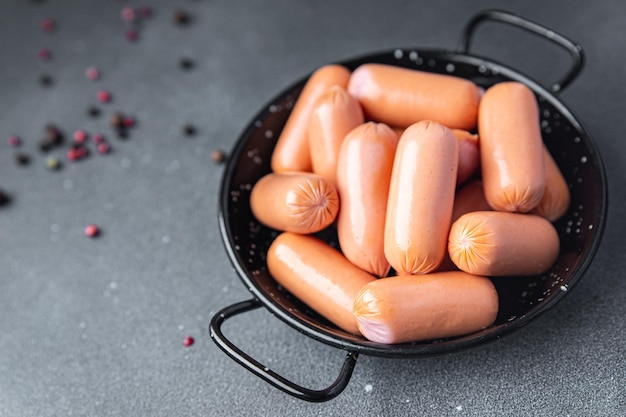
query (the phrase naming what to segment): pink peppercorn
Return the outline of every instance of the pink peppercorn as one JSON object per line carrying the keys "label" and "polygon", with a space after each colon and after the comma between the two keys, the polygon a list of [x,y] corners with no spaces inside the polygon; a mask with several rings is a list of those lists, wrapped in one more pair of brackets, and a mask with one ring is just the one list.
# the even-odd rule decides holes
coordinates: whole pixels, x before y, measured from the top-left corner
{"label": "pink peppercorn", "polygon": [[183,341],[183,346],[188,347],[194,344],[195,341],[193,337],[189,336],[186,336]]}
{"label": "pink peppercorn", "polygon": [[133,42],[137,40],[138,38],[138,33],[136,30],[132,29],[125,31],[125,36],[128,41]]}
{"label": "pink peppercorn", "polygon": [[98,236],[100,232],[99,228],[95,225],[94,224],[90,224],[86,226],[84,230],[84,234],[88,237],[94,237]]}
{"label": "pink peppercorn", "polygon": [[121,16],[123,20],[128,21],[133,21],[136,19],[136,15],[135,10],[131,7],[123,7],[121,11]]}
{"label": "pink peppercorn", "polygon": [[47,32],[52,32],[56,28],[56,24],[54,20],[50,18],[46,18],[41,21],[41,29]]}
{"label": "pink peppercorn", "polygon": [[150,18],[152,15],[152,8],[148,6],[144,6],[139,8],[139,13],[142,17],[146,18]]}
{"label": "pink peppercorn", "polygon": [[99,71],[97,68],[93,67],[88,67],[85,72],[86,77],[91,80],[95,80],[99,79],[100,75]]}
{"label": "pink peppercorn", "polygon": [[134,126],[136,122],[134,118],[130,116],[125,116],[122,122],[124,127],[129,128],[135,127]]}
{"label": "pink peppercorn", "polygon": [[96,144],[100,144],[105,142],[105,139],[103,135],[98,133],[99,134],[94,134],[92,137],[92,141]]}
{"label": "pink peppercorn", "polygon": [[110,145],[105,142],[103,142],[98,144],[97,144],[96,148],[98,153],[101,154],[106,154],[110,152]]}
{"label": "pink peppercorn", "polygon": [[75,143],[81,144],[85,143],[86,140],[88,135],[87,134],[84,130],[76,130],[78,131],[74,132],[73,136]]}
{"label": "pink peppercorn", "polygon": [[40,61],[45,62],[50,60],[52,56],[51,51],[48,49],[42,49],[38,51],[38,57]]}
{"label": "pink peppercorn", "polygon": [[14,135],[12,135],[7,138],[7,143],[9,146],[16,147],[20,145],[21,144],[21,140],[18,136]]}
{"label": "pink peppercorn", "polygon": [[103,102],[101,103],[106,103],[110,102],[111,98],[111,93],[105,90],[101,90],[97,92],[97,97],[98,101]]}

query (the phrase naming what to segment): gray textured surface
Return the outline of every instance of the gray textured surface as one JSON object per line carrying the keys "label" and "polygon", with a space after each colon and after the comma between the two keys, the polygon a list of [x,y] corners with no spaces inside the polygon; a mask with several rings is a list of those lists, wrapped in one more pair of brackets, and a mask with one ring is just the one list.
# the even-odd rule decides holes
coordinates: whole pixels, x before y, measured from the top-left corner
{"label": "gray textured surface", "polygon": [[[143,6],[142,2],[66,0],[35,2],[8,0],[0,3],[0,184],[13,197],[11,205],[0,208],[0,415],[5,416],[343,415],[386,416],[423,415],[452,416],[610,416],[626,414],[626,350],[624,317],[626,313],[624,164],[626,160],[623,81],[626,77],[626,3],[619,1],[489,1],[391,2],[193,1],[152,0],[155,15],[141,26],[139,42],[127,43],[119,10],[124,6]],[[210,316],[226,304],[250,298],[228,261],[217,227],[217,195],[223,167],[210,160],[212,149],[230,150],[243,127],[264,103],[278,91],[321,64],[399,46],[455,48],[461,27],[471,14],[488,7],[504,7],[549,26],[581,43],[589,60],[581,76],[560,96],[594,136],[605,161],[610,191],[609,219],[603,243],[587,275],[559,305],[531,325],[504,339],[481,348],[437,358],[398,360],[361,356],[346,392],[327,404],[308,404],[283,394],[228,359],[210,340],[207,329]],[[226,330],[235,342],[280,373],[311,387],[322,387],[334,378],[344,353],[306,338],[261,310],[229,321]],[[489,53],[548,83],[566,67],[567,59],[546,45],[503,28],[494,38],[487,27],[476,36],[476,52]],[[36,145],[47,122],[57,123],[68,134],[79,128],[108,135],[114,150],[109,156],[96,155],[49,173]],[[125,142],[113,138],[107,119],[114,109],[135,115],[139,123]],[[18,168],[4,139],[12,133],[25,138],[21,150],[32,155],[31,165]],[[109,89],[115,97],[96,120],[84,115],[99,88]],[[179,6],[193,13],[194,23],[184,28],[173,26],[170,15]],[[104,233],[94,241],[83,236],[82,228],[91,221],[101,226]],[[45,33],[38,28],[43,17],[53,17],[59,25],[55,33]],[[104,73],[98,82],[87,81],[83,72],[92,64]],[[177,67],[181,56],[193,57],[197,67],[185,73]],[[184,138],[179,129],[188,121],[200,129],[195,137]],[[39,48],[50,48],[54,59],[45,65],[36,60]],[[56,84],[47,89],[36,81],[43,71],[53,75]],[[197,339],[192,347],[181,346],[187,334]]]}

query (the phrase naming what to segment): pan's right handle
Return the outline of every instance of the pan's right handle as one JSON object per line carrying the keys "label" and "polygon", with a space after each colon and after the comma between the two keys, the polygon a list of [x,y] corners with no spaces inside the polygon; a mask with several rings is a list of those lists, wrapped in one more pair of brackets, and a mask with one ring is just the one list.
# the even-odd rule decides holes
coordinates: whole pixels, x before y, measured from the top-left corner
{"label": "pan's right handle", "polygon": [[458,52],[468,54],[472,38],[477,27],[480,24],[486,21],[495,21],[508,24],[538,35],[562,47],[569,53],[573,60],[573,62],[568,72],[559,80],[550,87],[553,93],[557,93],[561,91],[571,83],[578,75],[582,69],[584,64],[584,56],[582,47],[564,36],[539,24],[522,17],[509,12],[498,10],[487,10],[477,14],[468,21],[464,28],[461,38]]}
{"label": "pan's right handle", "polygon": [[220,349],[242,366],[263,379],[275,387],[297,398],[312,402],[321,402],[331,400],[341,393],[347,386],[353,372],[358,356],[357,352],[347,352],[339,374],[335,381],[325,389],[315,390],[303,387],[274,372],[251,357],[230,341],[221,330],[223,323],[229,318],[260,307],[264,305],[257,299],[252,299],[233,304],[224,308],[214,315],[209,328],[211,337]]}

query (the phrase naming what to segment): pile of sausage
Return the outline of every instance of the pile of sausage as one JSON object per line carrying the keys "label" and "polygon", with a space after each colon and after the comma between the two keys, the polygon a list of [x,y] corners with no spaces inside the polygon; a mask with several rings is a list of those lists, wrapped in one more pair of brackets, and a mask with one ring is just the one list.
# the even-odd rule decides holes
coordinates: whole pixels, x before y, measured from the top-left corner
{"label": "pile of sausage", "polygon": [[[566,212],[570,199],[568,185],[542,141],[538,105],[532,91],[520,82],[501,82],[485,90],[463,78],[373,63],[361,65],[352,72],[340,65],[327,65],[316,70],[306,83],[278,139],[271,161],[272,172],[260,179],[251,190],[251,210],[259,222],[282,232],[272,243],[267,254],[267,268],[276,281],[310,307],[342,329],[375,342],[390,344],[452,337],[473,333],[494,324],[499,306],[498,294],[489,277],[535,275],[547,271],[559,256],[559,238],[553,222]],[[328,227],[336,227],[340,250],[312,235]]]}

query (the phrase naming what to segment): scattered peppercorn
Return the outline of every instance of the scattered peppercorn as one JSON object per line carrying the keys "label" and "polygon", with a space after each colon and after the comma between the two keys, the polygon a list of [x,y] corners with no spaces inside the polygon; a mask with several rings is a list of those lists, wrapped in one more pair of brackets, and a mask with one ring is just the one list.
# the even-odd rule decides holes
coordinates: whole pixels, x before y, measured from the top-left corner
{"label": "scattered peppercorn", "polygon": [[180,26],[188,25],[190,23],[191,19],[191,18],[190,14],[183,10],[180,10],[180,9],[175,11],[173,15],[173,19],[174,23]]}
{"label": "scattered peppercorn", "polygon": [[0,189],[0,206],[3,206],[8,204],[9,202],[10,204],[10,197],[4,190]]}
{"label": "scattered peppercorn", "polygon": [[127,128],[131,128],[135,126],[136,122],[136,121],[133,117],[129,116],[124,116],[122,122],[123,126]]}
{"label": "scattered peppercorn", "polygon": [[123,7],[121,11],[121,17],[124,21],[131,22],[135,20],[136,18],[136,14],[135,10],[131,7]]}
{"label": "scattered peppercorn", "polygon": [[98,133],[93,135],[92,138],[93,143],[98,144],[104,143],[105,141],[105,139],[103,135]]}
{"label": "scattered peppercorn", "polygon": [[52,54],[50,50],[48,49],[42,49],[38,51],[38,57],[40,61],[44,62],[48,61],[52,58]]}
{"label": "scattered peppercorn", "polygon": [[48,157],[46,161],[46,167],[50,170],[59,170],[61,167],[61,162],[58,158],[54,157]]}
{"label": "scattered peppercorn", "polygon": [[92,238],[98,236],[100,233],[99,227],[93,224],[90,224],[86,226],[84,230],[84,234],[88,237]]}
{"label": "scattered peppercorn", "polygon": [[28,165],[30,162],[30,157],[28,154],[22,153],[21,152],[16,154],[14,158],[17,165],[22,166]]}
{"label": "scattered peppercorn", "polygon": [[87,114],[91,117],[97,117],[99,116],[101,112],[99,108],[95,106],[89,106],[87,110]]}
{"label": "scattered peppercorn", "polygon": [[125,38],[130,42],[134,42],[138,40],[138,36],[139,36],[138,32],[134,29],[130,29],[125,32]]}
{"label": "scattered peppercorn", "polygon": [[85,76],[89,79],[93,81],[94,81],[100,78],[100,73],[98,69],[92,66],[93,67],[88,67],[85,72]]}
{"label": "scattered peppercorn", "polygon": [[225,161],[226,157],[225,153],[223,151],[219,150],[213,150],[211,153],[211,159],[215,162],[220,163],[224,161]]}
{"label": "scattered peppercorn", "polygon": [[53,83],[53,78],[48,74],[41,74],[39,78],[39,82],[42,86],[47,87],[51,86]]}
{"label": "scattered peppercorn", "polygon": [[99,102],[106,103],[110,102],[112,97],[110,92],[106,90],[99,90],[96,95],[96,96]]}
{"label": "scattered peppercorn", "polygon": [[105,142],[100,142],[102,143],[98,143],[96,147],[98,153],[101,154],[108,154],[110,151],[111,150],[110,145]]}
{"label": "scattered peppercorn", "polygon": [[49,18],[46,18],[41,21],[41,28],[46,32],[50,32],[54,31],[56,27],[56,23],[53,19]]}
{"label": "scattered peppercorn", "polygon": [[83,130],[76,130],[78,131],[74,132],[73,139],[74,137],[74,142],[78,144],[82,144],[86,141],[88,136],[86,132]]}
{"label": "scattered peppercorn", "polygon": [[21,142],[21,140],[18,136],[14,135],[12,135],[7,138],[7,143],[9,146],[16,147],[20,146]]}
{"label": "scattered peppercorn", "polygon": [[124,126],[123,121],[124,117],[122,113],[117,112],[110,116],[110,123],[113,128],[118,129],[123,127]]}
{"label": "scattered peppercorn", "polygon": [[182,130],[185,136],[194,136],[197,132],[195,126],[194,126],[191,124],[187,124],[185,125],[184,125]]}
{"label": "scattered peppercorn", "polygon": [[195,341],[193,337],[189,336],[186,336],[183,341],[183,346],[188,347],[192,346],[193,345]]}
{"label": "scattered peppercorn", "polygon": [[194,61],[189,58],[181,58],[179,62],[179,66],[183,69],[186,70],[192,69],[193,68],[195,64]]}

